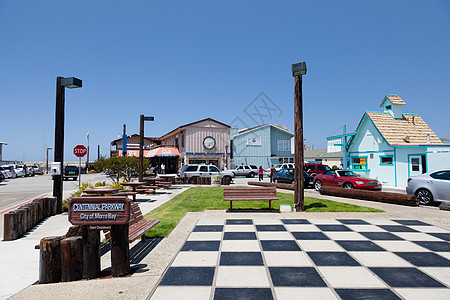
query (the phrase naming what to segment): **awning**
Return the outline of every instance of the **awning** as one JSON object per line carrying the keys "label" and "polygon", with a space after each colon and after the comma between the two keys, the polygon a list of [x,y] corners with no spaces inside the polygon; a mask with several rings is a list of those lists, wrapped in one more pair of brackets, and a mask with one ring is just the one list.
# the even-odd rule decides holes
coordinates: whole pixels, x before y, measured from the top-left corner
{"label": "awning", "polygon": [[153,149],[149,151],[149,153],[144,157],[174,157],[179,156],[179,151],[177,148],[173,147],[158,147],[160,148]]}

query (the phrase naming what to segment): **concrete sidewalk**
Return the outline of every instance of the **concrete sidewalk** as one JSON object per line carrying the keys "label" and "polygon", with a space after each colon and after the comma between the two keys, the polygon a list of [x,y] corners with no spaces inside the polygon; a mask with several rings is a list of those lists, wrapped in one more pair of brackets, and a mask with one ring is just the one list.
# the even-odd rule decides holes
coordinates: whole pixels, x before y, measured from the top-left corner
{"label": "concrete sidewalk", "polygon": [[[14,241],[0,241],[0,299],[5,299],[38,281],[39,273],[39,250],[34,249],[35,245],[39,244],[41,238],[49,236],[58,236],[66,234],[69,227],[72,226],[68,221],[67,213],[50,217],[44,220],[21,238]],[[168,189],[158,189],[155,195],[137,195],[137,201],[144,215],[150,211],[168,201],[181,192],[189,188],[186,186],[174,186]],[[110,266],[110,251],[102,257],[102,269],[106,268]],[[138,242],[137,240],[130,248]]]}

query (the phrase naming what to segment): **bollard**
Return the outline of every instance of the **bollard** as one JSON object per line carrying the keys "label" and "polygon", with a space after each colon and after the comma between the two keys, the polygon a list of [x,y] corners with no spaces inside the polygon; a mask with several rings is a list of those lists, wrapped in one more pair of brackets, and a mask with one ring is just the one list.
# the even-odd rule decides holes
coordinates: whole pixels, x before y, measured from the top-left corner
{"label": "bollard", "polygon": [[32,228],[31,219],[31,209],[27,204],[24,205],[20,207],[25,210],[25,229],[24,233],[26,233]]}
{"label": "bollard", "polygon": [[38,203],[37,203],[33,201],[31,204],[32,214],[32,220],[33,228],[37,225],[39,221],[38,218]]}
{"label": "bollard", "polygon": [[129,245],[128,238],[129,232],[129,228],[128,223],[124,225],[115,225],[111,226],[111,262],[112,264],[111,269],[112,277],[118,277],[126,275],[130,273],[130,264]]}
{"label": "bollard", "polygon": [[49,198],[42,198],[42,200],[44,204],[44,219],[50,216],[50,202]]}
{"label": "bollard", "polygon": [[62,282],[66,282],[78,280],[82,280],[83,266],[83,253],[82,236],[74,236],[63,239],[60,243],[61,259],[61,278]]}
{"label": "bollard", "polygon": [[49,197],[48,200],[49,198],[50,208],[50,216],[56,215],[57,213],[57,198],[55,197]]}
{"label": "bollard", "polygon": [[39,283],[43,284],[61,282],[61,263],[60,242],[63,238],[63,236],[53,236],[51,237],[46,237],[41,239],[40,244],[39,276]]}
{"label": "bollard", "polygon": [[19,238],[18,225],[18,212],[16,211],[10,211],[4,215],[4,231],[3,240],[5,241],[9,241],[14,240]]}
{"label": "bollard", "polygon": [[18,227],[19,235],[19,239],[26,231],[26,210],[21,207],[20,207],[17,209],[19,217]]}
{"label": "bollard", "polygon": [[83,279],[94,279],[99,277],[101,268],[100,261],[100,234],[98,230],[90,230],[88,225],[82,225],[83,257]]}
{"label": "bollard", "polygon": [[42,199],[43,198],[35,200],[38,205],[38,223],[40,223],[44,218],[44,203]]}

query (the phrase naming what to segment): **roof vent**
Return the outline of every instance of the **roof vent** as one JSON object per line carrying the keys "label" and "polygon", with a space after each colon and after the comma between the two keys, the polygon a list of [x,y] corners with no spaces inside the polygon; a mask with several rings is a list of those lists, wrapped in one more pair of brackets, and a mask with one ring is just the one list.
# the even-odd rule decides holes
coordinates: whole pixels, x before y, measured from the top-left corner
{"label": "roof vent", "polygon": [[430,144],[430,133],[427,133],[427,144]]}
{"label": "roof vent", "polygon": [[409,136],[405,136],[403,139],[406,143],[410,143],[410,137]]}

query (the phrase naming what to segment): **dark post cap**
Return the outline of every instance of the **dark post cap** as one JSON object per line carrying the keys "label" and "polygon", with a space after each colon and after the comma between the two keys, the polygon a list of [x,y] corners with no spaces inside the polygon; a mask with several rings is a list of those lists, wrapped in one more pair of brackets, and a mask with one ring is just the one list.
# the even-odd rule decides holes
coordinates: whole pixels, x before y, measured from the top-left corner
{"label": "dark post cap", "polygon": [[70,77],[66,78],[62,78],[61,81],[61,86],[69,88],[78,88],[82,87],[82,80],[79,79],[74,77]]}
{"label": "dark post cap", "polygon": [[307,71],[306,62],[299,62],[301,63],[292,64],[292,73],[293,77],[298,76],[300,76],[306,74]]}

